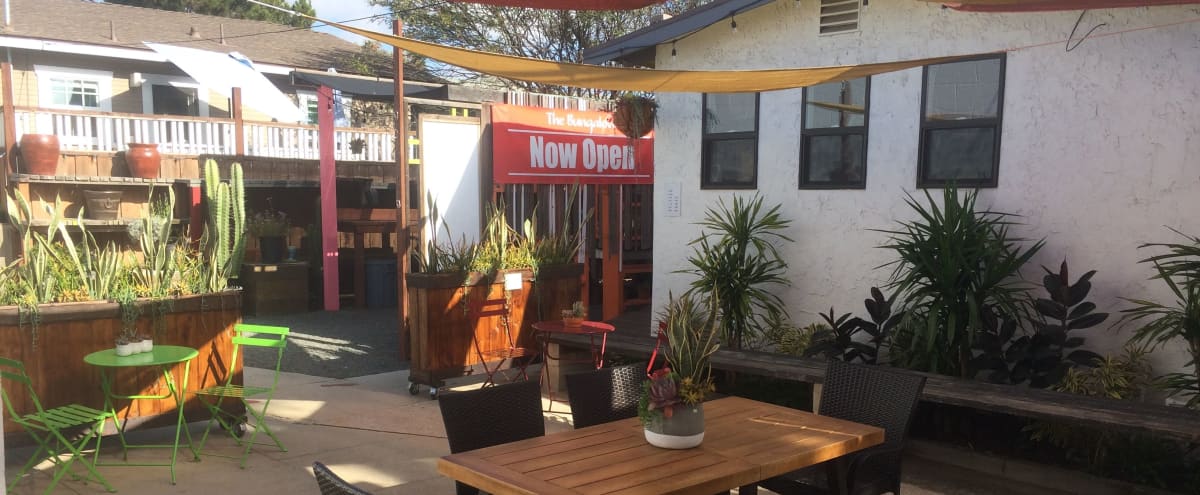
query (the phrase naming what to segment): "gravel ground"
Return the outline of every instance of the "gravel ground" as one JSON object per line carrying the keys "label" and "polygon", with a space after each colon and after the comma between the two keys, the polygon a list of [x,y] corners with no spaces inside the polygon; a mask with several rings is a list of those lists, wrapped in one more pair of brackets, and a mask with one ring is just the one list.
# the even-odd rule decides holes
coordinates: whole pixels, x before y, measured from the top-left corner
{"label": "gravel ground", "polygon": [[[291,331],[283,357],[282,371],[332,378],[346,378],[408,369],[408,362],[399,360],[397,351],[399,342],[396,309],[390,308],[375,310],[346,310],[335,312],[312,312],[280,315],[244,316],[244,323],[271,325],[290,327]],[[276,354],[270,349],[250,348],[245,351],[245,366],[274,369]]]}

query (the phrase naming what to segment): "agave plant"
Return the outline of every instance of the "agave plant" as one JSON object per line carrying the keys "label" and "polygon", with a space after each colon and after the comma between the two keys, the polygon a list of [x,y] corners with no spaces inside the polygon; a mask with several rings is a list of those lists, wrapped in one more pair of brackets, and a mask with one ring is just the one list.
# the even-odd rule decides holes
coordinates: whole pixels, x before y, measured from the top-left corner
{"label": "agave plant", "polygon": [[697,277],[689,291],[712,297],[717,301],[721,325],[721,341],[727,345],[737,349],[758,339],[770,321],[787,320],[787,310],[778,295],[779,288],[789,286],[790,282],[784,275],[787,265],[775,246],[776,242],[792,240],[781,232],[790,227],[790,221],[781,217],[779,204],[764,210],[763,197],[757,196],[752,199],[734,198],[730,208],[722,198],[716,208],[710,208],[699,225],[712,232],[703,232],[699,238],[691,242],[695,252],[687,259],[693,268],[681,272],[693,274]]}
{"label": "agave plant", "polygon": [[1131,341],[1148,345],[1152,348],[1180,339],[1186,343],[1191,359],[1186,365],[1192,367],[1192,374],[1176,373],[1163,376],[1159,383],[1171,390],[1171,394],[1189,396],[1188,407],[1200,407],[1200,237],[1194,237],[1175,231],[1190,242],[1186,243],[1143,244],[1141,248],[1151,247],[1166,248],[1168,252],[1141,260],[1154,266],[1156,274],[1152,279],[1160,279],[1166,284],[1175,298],[1174,305],[1161,304],[1150,300],[1127,299],[1136,305],[1123,311],[1123,322],[1139,325]]}
{"label": "agave plant", "polygon": [[942,207],[938,206],[926,190],[927,205],[919,202],[910,195],[906,202],[918,216],[916,220],[901,223],[899,230],[882,230],[890,237],[882,247],[895,253],[897,260],[884,265],[893,267],[888,287],[894,290],[904,316],[894,338],[891,349],[894,363],[907,368],[970,378],[971,374],[972,342],[983,331],[985,314],[990,311],[1013,318],[1027,319],[1031,305],[1028,286],[1017,279],[1019,271],[1043,246],[1042,240],[1024,249],[1019,244],[1020,239],[1010,237],[1011,214],[976,210],[977,190],[960,197],[955,187],[946,187],[943,192]]}

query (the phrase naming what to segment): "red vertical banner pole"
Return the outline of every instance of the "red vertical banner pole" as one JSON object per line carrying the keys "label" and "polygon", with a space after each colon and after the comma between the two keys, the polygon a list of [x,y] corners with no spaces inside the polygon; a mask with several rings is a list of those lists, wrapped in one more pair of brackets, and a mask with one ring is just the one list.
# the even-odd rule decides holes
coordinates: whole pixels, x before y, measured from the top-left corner
{"label": "red vertical banner pole", "polygon": [[336,173],[334,157],[334,122],[332,89],[326,86],[320,86],[317,91],[318,100],[319,152],[320,217],[324,291],[324,307],[326,311],[339,311],[338,234],[336,212]]}
{"label": "red vertical banner pole", "polygon": [[[397,263],[397,283],[399,340],[398,351],[401,360],[408,360],[410,355],[409,342],[408,313],[408,294],[406,281],[410,268],[410,233],[408,216],[410,199],[409,194],[408,159],[408,126],[407,109],[404,97],[404,51],[396,48],[393,52],[393,61],[396,68],[396,76],[394,81],[396,120],[396,141],[397,180],[396,189],[397,225],[395,230],[397,237],[396,249]],[[403,21],[396,18],[393,22],[393,31],[396,36],[401,36],[403,32]]]}

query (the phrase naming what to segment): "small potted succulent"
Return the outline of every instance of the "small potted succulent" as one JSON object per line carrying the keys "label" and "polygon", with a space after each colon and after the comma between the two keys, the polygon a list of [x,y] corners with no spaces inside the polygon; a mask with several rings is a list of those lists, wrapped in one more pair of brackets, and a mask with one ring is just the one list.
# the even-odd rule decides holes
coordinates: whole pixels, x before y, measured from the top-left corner
{"label": "small potted succulent", "polygon": [[664,353],[668,366],[654,371],[643,386],[643,392],[639,405],[639,417],[643,423],[645,438],[650,444],[660,448],[681,449],[696,447],[704,440],[703,400],[715,387],[711,374],[710,358],[719,346],[716,335],[718,327],[715,299],[706,308],[686,294],[678,299],[671,297],[667,307],[661,312],[659,330],[667,337]]}
{"label": "small potted succulent", "polygon": [[562,310],[563,325],[567,328],[579,328],[586,317],[586,309],[581,301],[575,301],[573,304],[571,309],[566,310]]}

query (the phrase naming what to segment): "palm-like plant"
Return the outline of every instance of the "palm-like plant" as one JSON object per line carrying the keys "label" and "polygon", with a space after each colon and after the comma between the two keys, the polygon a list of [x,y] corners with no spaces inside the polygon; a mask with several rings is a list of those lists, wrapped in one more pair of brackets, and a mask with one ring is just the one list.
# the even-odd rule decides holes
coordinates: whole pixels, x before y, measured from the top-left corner
{"label": "palm-like plant", "polygon": [[697,224],[715,233],[703,232],[700,237],[690,243],[695,249],[688,261],[693,268],[681,271],[697,275],[689,291],[715,297],[721,319],[721,339],[725,344],[738,349],[761,334],[769,321],[786,321],[787,313],[783,303],[777,294],[779,287],[791,285],[783,275],[788,265],[779,254],[774,242],[792,240],[781,232],[790,226],[790,221],[779,215],[780,204],[765,211],[762,197],[757,196],[752,199],[734,197],[731,208],[721,199],[717,207],[708,209],[704,219]]}
{"label": "palm-like plant", "polygon": [[917,220],[901,223],[901,229],[881,231],[889,235],[889,241],[880,247],[893,251],[899,258],[885,265],[894,267],[888,287],[893,289],[901,303],[900,309],[905,315],[894,337],[892,348],[893,362],[903,367],[970,378],[973,339],[983,330],[986,312],[1025,319],[1030,309],[1029,287],[1013,277],[1044,244],[1041,240],[1026,249],[1019,247],[1017,239],[1009,237],[1010,214],[976,210],[977,191],[971,191],[960,198],[955,187],[946,187],[941,208],[926,191],[928,205],[921,204],[910,195],[905,202],[917,213]]}
{"label": "palm-like plant", "polygon": [[1145,244],[1139,247],[1155,247],[1166,248],[1169,252],[1142,260],[1141,263],[1152,263],[1157,273],[1152,279],[1162,279],[1175,297],[1174,305],[1166,305],[1143,299],[1127,299],[1136,306],[1124,311],[1123,322],[1140,324],[1132,338],[1134,342],[1149,344],[1153,348],[1177,339],[1183,339],[1186,343],[1192,359],[1186,365],[1192,367],[1193,374],[1175,373],[1162,377],[1161,384],[1170,389],[1172,395],[1182,394],[1190,396],[1188,407],[1200,407],[1200,237],[1194,237],[1175,231],[1187,239],[1190,244]]}

